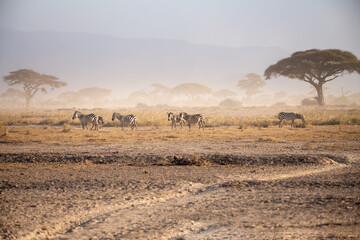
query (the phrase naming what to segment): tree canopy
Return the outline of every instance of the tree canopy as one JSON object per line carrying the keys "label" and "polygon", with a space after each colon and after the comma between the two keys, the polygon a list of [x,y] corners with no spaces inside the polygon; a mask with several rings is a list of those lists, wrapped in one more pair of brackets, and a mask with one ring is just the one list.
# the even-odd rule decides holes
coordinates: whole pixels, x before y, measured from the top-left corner
{"label": "tree canopy", "polygon": [[325,50],[311,49],[312,50],[301,51],[293,53],[290,57],[281,60],[267,68],[264,73],[265,79],[269,79],[273,77],[283,76],[292,79],[297,79],[310,84],[316,89],[318,96],[315,98],[321,106],[325,105],[323,90],[323,85],[345,74],[350,74],[354,72],[360,73],[360,62],[355,55],[349,52],[336,49],[329,49]]}
{"label": "tree canopy", "polygon": [[170,88],[164,85],[156,83],[155,83],[150,86],[154,88],[153,93],[158,94],[162,94],[166,93],[165,94],[170,92]]}
{"label": "tree canopy", "polygon": [[10,74],[4,77],[4,81],[8,83],[10,86],[17,85],[22,85],[23,87],[25,99],[26,99],[27,107],[29,107],[30,102],[34,95],[40,90],[45,93],[47,93],[46,87],[50,87],[52,89],[62,87],[67,85],[65,82],[59,81],[57,77],[51,75],[41,74],[29,69],[21,69],[16,71],[10,72]]}
{"label": "tree canopy", "polygon": [[212,93],[212,90],[208,87],[207,86],[195,83],[183,83],[185,84],[181,84],[173,88],[172,91],[174,94],[181,95],[186,95],[189,99],[189,101],[194,100],[192,99],[196,96],[208,94]]}
{"label": "tree canopy", "polygon": [[250,73],[246,75],[246,78],[248,79],[240,80],[239,79],[237,86],[241,89],[242,89],[246,90],[246,94],[248,98],[250,98],[260,92],[259,88],[263,87],[266,84],[264,80],[262,80],[261,76],[257,74],[253,73]]}
{"label": "tree canopy", "polygon": [[78,92],[79,95],[90,100],[95,101],[93,102],[99,101],[103,101],[106,96],[110,96],[112,91],[108,89],[97,87],[90,87],[92,88],[88,88],[80,89]]}

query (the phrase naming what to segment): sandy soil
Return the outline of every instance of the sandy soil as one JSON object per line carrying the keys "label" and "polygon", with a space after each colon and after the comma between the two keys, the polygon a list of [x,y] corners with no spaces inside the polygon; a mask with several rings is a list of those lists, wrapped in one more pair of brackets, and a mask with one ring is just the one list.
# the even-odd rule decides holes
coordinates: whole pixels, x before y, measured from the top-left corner
{"label": "sandy soil", "polygon": [[332,148],[332,142],[320,143],[216,142],[209,141],[205,142],[154,142],[76,146],[57,146],[0,144],[0,234],[3,239],[325,239],[360,239],[360,142],[338,142]]}

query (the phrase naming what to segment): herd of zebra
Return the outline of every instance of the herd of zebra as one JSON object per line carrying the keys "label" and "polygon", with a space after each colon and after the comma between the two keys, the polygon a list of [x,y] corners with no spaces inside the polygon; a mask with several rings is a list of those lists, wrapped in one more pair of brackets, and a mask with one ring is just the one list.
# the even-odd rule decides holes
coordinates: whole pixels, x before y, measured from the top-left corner
{"label": "herd of zebra", "polygon": [[[199,128],[204,130],[205,126],[205,120],[202,114],[188,114],[185,112],[180,112],[179,114],[175,114],[171,112],[167,112],[168,119],[171,123],[171,129],[176,128],[176,124],[180,124],[180,128],[182,128],[183,124],[187,124],[190,130],[192,124],[198,124]],[[85,115],[78,111],[75,111],[72,118],[73,120],[79,118],[83,129],[88,129],[87,125],[92,123],[91,131],[95,126],[95,130],[99,130],[99,125],[104,125],[104,118],[93,113]],[[112,116],[112,122],[117,118],[120,122],[122,126],[123,131],[125,125],[130,125],[132,130],[138,126],[137,120],[136,116],[132,114],[128,115],[122,115],[118,113],[114,112]],[[279,121],[279,127],[282,127],[283,120],[291,120],[291,127],[293,127],[295,119],[300,119],[305,124],[304,116],[296,113],[288,112],[280,112],[278,115]]]}

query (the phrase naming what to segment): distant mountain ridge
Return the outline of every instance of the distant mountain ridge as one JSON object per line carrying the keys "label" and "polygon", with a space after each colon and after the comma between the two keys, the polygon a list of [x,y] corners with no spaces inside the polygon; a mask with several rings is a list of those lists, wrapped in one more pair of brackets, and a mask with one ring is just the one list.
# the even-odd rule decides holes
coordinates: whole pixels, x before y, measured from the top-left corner
{"label": "distant mountain ridge", "polygon": [[25,32],[6,28],[0,28],[0,74],[4,76],[10,72],[22,68],[28,68],[43,73],[54,75],[69,83],[69,88],[79,89],[94,86],[108,88],[121,93],[147,88],[153,83],[160,83],[172,87],[183,82],[195,82],[212,86],[223,84],[236,87],[236,78],[251,72],[262,74],[267,67],[281,59],[290,55],[287,51],[277,47],[242,47],[238,48],[195,44],[180,40],[148,39],[127,39],[95,34],[48,31]]}

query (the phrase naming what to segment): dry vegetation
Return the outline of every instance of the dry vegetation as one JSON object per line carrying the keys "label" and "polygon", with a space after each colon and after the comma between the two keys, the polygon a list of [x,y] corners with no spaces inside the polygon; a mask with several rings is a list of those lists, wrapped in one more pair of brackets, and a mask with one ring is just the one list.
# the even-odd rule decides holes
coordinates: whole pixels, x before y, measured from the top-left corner
{"label": "dry vegetation", "polygon": [[68,144],[111,143],[153,141],[190,141],[194,139],[206,139],[211,141],[274,142],[309,141],[348,141],[360,141],[360,110],[355,109],[345,110],[334,109],[318,110],[309,110],[298,111],[305,115],[306,123],[305,127],[300,121],[296,121],[296,128],[291,128],[288,122],[283,129],[279,129],[275,110],[268,108],[261,109],[257,108],[230,110],[210,108],[208,109],[187,109],[187,112],[202,112],[206,117],[206,128],[203,132],[194,125],[189,133],[187,127],[170,130],[170,124],[167,120],[166,111],[134,110],[116,110],[122,114],[136,113],[140,127],[138,131],[132,131],[128,128],[121,132],[119,120],[111,121],[113,110],[94,110],[82,111],[86,113],[93,112],[105,118],[105,125],[98,131],[82,130],[78,119],[71,120],[73,110],[66,110],[35,112],[4,112],[0,113],[2,120],[0,124],[0,143],[31,143],[54,144]]}
{"label": "dry vegetation", "polygon": [[[139,124],[138,130],[132,130],[128,127],[122,132],[119,121],[111,121],[113,110],[79,110],[85,113],[95,113],[105,118],[105,124],[98,131],[81,129],[79,119],[71,120],[74,110],[22,112],[0,112],[0,133],[1,157],[0,170],[0,208],[4,210],[0,217],[0,239],[119,239],[205,239],[209,238],[222,239],[274,239],[291,238],[296,239],[359,238],[359,192],[360,109],[292,109],[252,108],[230,109],[208,108],[199,109],[114,110],[122,114],[136,113]],[[206,119],[206,129],[200,130],[194,125],[190,132],[187,127],[172,130],[167,118],[166,111],[196,113],[202,113]],[[291,129],[289,120],[283,128],[279,128],[276,114],[281,111],[294,111],[304,114],[307,122],[305,127],[298,119],[295,127]]]}

